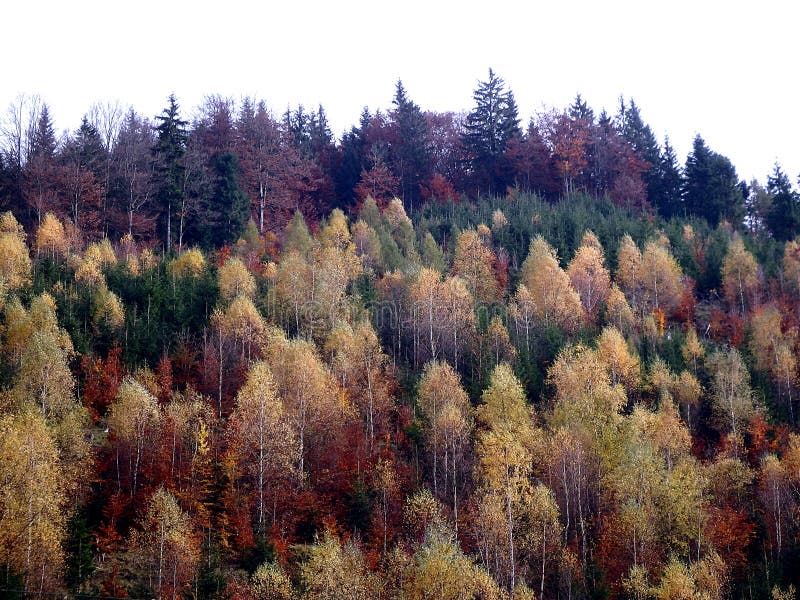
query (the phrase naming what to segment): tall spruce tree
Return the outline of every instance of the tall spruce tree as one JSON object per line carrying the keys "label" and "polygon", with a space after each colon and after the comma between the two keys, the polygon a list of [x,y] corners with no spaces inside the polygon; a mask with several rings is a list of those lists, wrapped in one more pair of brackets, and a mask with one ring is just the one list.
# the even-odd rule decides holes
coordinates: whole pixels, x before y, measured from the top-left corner
{"label": "tall spruce tree", "polygon": [[156,173],[156,196],[159,206],[164,234],[165,251],[169,251],[172,245],[173,236],[172,229],[172,217],[176,208],[180,206],[184,191],[184,181],[185,167],[183,163],[188,137],[186,131],[187,122],[179,118],[179,106],[173,93],[169,97],[169,105],[156,119],[159,123],[156,128],[157,138],[153,151]]}
{"label": "tall spruce tree", "polygon": [[678,162],[677,155],[668,138],[666,138],[657,162],[647,175],[654,173],[655,176],[648,180],[648,196],[651,203],[666,220],[684,214],[684,208],[682,194],[682,190],[684,183],[681,166]]}
{"label": "tall spruce tree", "polygon": [[687,213],[705,218],[712,226],[716,226],[721,220],[727,220],[735,226],[741,225],[744,214],[744,200],[739,187],[735,169],[729,159],[711,150],[705,143],[699,133],[695,138],[692,152],[688,155],[685,169],[684,202]]}
{"label": "tall spruce tree", "polygon": [[478,190],[498,194],[504,193],[507,186],[513,183],[514,179],[513,163],[505,155],[508,144],[513,139],[521,136],[517,106],[512,92],[505,89],[505,82],[490,69],[488,80],[479,83],[473,94],[475,106],[466,118],[462,140],[469,155],[474,178]]}
{"label": "tall spruce tree", "polygon": [[771,203],[767,217],[767,225],[774,238],[782,241],[792,240],[800,231],[800,197],[792,188],[789,178],[782,170],[780,165],[776,163],[772,174],[768,176],[767,185],[767,190],[771,198]]}
{"label": "tall spruce tree", "polygon": [[649,165],[648,170],[643,173],[642,178],[647,190],[648,200],[663,216],[664,210],[657,204],[664,199],[658,197],[666,185],[662,180],[662,167],[661,162],[662,158],[657,140],[651,129],[642,119],[638,107],[632,99],[626,106],[625,100],[621,100],[619,113],[617,117],[617,123],[621,134],[641,160],[646,161]]}
{"label": "tall spruce tree", "polygon": [[101,177],[104,164],[106,151],[101,137],[95,126],[90,123],[86,115],[82,119],[81,125],[67,145],[65,152],[70,158],[74,162],[90,171],[97,177]]}
{"label": "tall spruce tree", "polygon": [[212,193],[204,199],[202,224],[199,225],[202,244],[209,249],[236,242],[241,235],[249,218],[249,202],[239,185],[239,165],[235,154],[224,152],[217,155],[213,161],[213,182]]}
{"label": "tall spruce tree", "polygon": [[420,184],[430,177],[430,151],[428,141],[428,127],[424,116],[419,106],[407,97],[402,81],[398,80],[393,104],[395,108],[391,113],[392,123],[396,131],[396,141],[391,151],[392,164],[395,174],[400,178],[401,198],[405,206],[411,208],[420,197]]}
{"label": "tall spruce tree", "polygon": [[29,160],[40,158],[51,160],[55,154],[57,143],[54,127],[49,112],[48,104],[44,103],[31,138]]}

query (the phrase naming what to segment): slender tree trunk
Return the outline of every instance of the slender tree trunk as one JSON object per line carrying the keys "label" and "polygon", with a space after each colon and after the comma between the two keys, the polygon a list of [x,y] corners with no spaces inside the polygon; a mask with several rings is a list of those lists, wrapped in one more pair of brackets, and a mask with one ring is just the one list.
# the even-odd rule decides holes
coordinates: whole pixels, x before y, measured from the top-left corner
{"label": "slender tree trunk", "polygon": [[515,589],[515,568],[514,535],[512,504],[510,474],[508,465],[506,465],[506,498],[507,510],[508,528],[509,548],[510,570],[510,578],[509,589],[510,597],[513,598]]}

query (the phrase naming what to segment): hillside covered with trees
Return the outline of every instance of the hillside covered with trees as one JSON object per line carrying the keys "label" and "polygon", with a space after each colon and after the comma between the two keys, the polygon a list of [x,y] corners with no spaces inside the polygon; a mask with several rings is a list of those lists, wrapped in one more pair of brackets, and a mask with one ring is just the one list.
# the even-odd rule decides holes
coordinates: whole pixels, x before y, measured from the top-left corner
{"label": "hillside covered with trees", "polygon": [[73,133],[57,135],[46,104],[21,97],[4,118],[0,163],[0,471],[0,594],[120,598],[285,599],[794,598],[800,579],[800,364],[800,197],[778,164],[764,183],[739,181],[733,164],[698,137],[683,164],[667,141],[660,144],[633,101],[622,101],[615,115],[596,114],[579,95],[568,109],[541,111],[523,130],[512,91],[490,70],[467,114],[424,112],[398,82],[390,111],[370,113],[336,141],[321,108],[289,110],[277,118],[262,101],[210,97],[189,121],[173,96],[154,120],[113,105],[96,105]]}

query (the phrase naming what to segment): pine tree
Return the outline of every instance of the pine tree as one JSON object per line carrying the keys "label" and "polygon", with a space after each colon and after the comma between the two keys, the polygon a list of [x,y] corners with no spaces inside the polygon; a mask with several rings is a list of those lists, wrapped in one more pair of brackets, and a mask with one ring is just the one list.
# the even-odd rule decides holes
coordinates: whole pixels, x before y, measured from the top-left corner
{"label": "pine tree", "polygon": [[510,141],[521,136],[517,106],[512,92],[505,89],[505,82],[490,69],[488,80],[479,83],[473,94],[476,106],[466,117],[465,130],[462,140],[469,154],[477,188],[497,194],[505,192],[506,187],[514,181],[514,175],[511,161],[504,155]]}
{"label": "pine tree", "polygon": [[157,140],[153,150],[157,172],[156,195],[163,221],[165,248],[168,252],[172,244],[172,214],[180,205],[184,192],[184,176],[185,168],[183,162],[187,144],[186,121],[179,119],[179,107],[173,93],[169,98],[169,106],[156,118],[159,124],[156,128]]}

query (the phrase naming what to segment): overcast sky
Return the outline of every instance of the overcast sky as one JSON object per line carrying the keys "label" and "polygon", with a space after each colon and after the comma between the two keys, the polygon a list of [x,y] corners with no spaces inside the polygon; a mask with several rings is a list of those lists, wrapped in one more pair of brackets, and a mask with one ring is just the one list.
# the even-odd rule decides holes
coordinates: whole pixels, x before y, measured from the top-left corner
{"label": "overcast sky", "polygon": [[525,2],[489,0],[483,3],[406,0],[395,2],[337,0],[284,2],[140,0],[126,3],[106,0],[8,0],[2,10],[4,25],[0,40],[0,107],[6,107],[19,93],[38,94],[49,104],[58,129],[75,129],[92,102],[117,100],[150,117],[162,111],[169,93],[174,91],[187,115],[209,94],[262,97],[277,114],[288,106],[324,104],[336,136],[356,122],[363,106],[385,110],[390,106],[396,80],[402,79],[410,97],[425,110],[469,110],[475,85],[492,67],[513,89],[524,120],[544,106],[565,108],[579,91],[594,109],[616,113],[619,95],[634,99],[661,142],[667,133],[682,162],[699,132],[711,148],[731,158],[740,177],[764,181],[778,159],[795,184],[800,170],[799,47],[800,8],[790,1],[728,2],[713,0]]}

